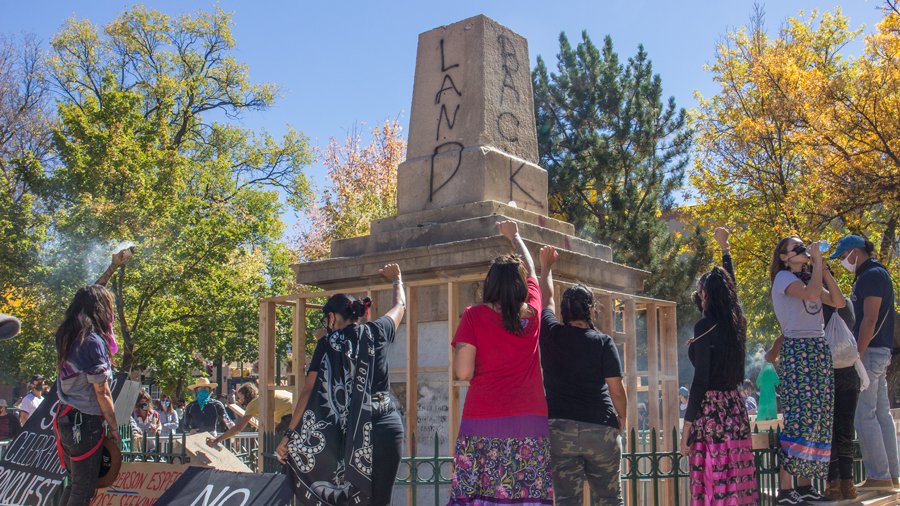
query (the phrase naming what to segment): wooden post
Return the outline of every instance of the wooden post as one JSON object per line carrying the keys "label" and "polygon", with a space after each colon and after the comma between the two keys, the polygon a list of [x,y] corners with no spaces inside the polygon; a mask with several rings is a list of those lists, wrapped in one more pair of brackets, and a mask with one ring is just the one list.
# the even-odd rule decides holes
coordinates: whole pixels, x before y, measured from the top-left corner
{"label": "wooden post", "polygon": [[[666,400],[663,395],[666,391],[668,385],[667,380],[667,372],[662,369],[662,381],[660,381],[660,349],[665,350],[665,346],[661,344],[661,335],[659,331],[659,306],[654,303],[646,303],[647,344],[648,360],[648,394],[650,426],[657,429],[657,434],[662,436],[667,443],[671,429]],[[660,493],[666,504],[674,503],[674,485],[671,478],[662,480]],[[670,472],[675,464],[669,464],[669,469],[665,469],[661,463],[661,472]],[[668,446],[663,445],[661,449],[666,450]],[[662,422],[660,418],[660,408],[662,412]]]}
{"label": "wooden post", "polygon": [[380,316],[379,310],[378,295],[376,291],[371,290],[367,290],[367,295],[372,301],[369,314],[368,320],[371,321]]}
{"label": "wooden post", "polygon": [[676,306],[668,306],[662,309],[661,335],[662,348],[663,370],[665,377],[662,395],[664,407],[664,423],[668,435],[673,428],[678,426],[679,421],[678,378],[678,352]]}
{"label": "wooden post", "polygon": [[661,429],[660,422],[660,398],[659,365],[659,340],[657,310],[656,304],[646,303],[645,318],[647,330],[646,337],[647,341],[648,367],[648,404],[649,426],[653,428]]}
{"label": "wooden post", "polygon": [[458,434],[460,422],[459,390],[454,373],[453,364],[454,351],[451,343],[458,327],[460,316],[459,293],[459,287],[457,283],[453,282],[449,282],[447,291],[448,303],[448,353],[449,361],[448,374],[448,400],[449,454],[453,455],[455,451],[455,445]]}
{"label": "wooden post", "polygon": [[257,470],[263,473],[265,450],[264,446],[265,436],[274,430],[274,414],[272,409],[274,405],[275,355],[276,325],[276,303],[264,299],[260,304],[260,343],[259,368],[260,390],[260,410],[258,418],[258,458]]}
{"label": "wooden post", "polygon": [[306,299],[299,298],[296,304],[293,312],[292,331],[292,370],[294,377],[294,383],[293,396],[294,402],[298,402],[305,384],[306,340],[306,320],[307,314]]}
{"label": "wooden post", "polygon": [[[627,409],[625,426],[626,432],[624,440],[625,448],[630,449],[632,444],[631,435],[636,434],[639,420],[637,409],[638,382],[636,328],[636,305],[634,299],[626,298],[623,302],[623,330],[621,334],[615,332],[615,320],[612,320],[613,336],[624,338],[624,380],[627,397]],[[624,492],[626,504],[641,504],[641,488],[636,497],[629,486]]]}
{"label": "wooden post", "polygon": [[633,428],[636,429],[638,425],[637,401],[638,383],[636,325],[636,314],[635,301],[629,298],[624,301],[624,315],[625,353],[625,386],[628,399],[628,404],[626,422],[626,426],[629,431]]}
{"label": "wooden post", "polygon": [[[406,454],[408,458],[417,454],[418,369],[418,287],[407,287],[406,292],[406,314],[405,318],[407,335],[406,359]],[[406,487],[406,504],[414,504],[413,494],[415,493],[413,487]],[[410,477],[412,477],[412,466],[416,466],[415,462],[411,461]]]}
{"label": "wooden post", "polygon": [[611,295],[605,294],[598,298],[602,306],[600,313],[600,321],[598,322],[601,332],[613,337],[615,333],[615,312],[614,301]]}
{"label": "wooden post", "polygon": [[418,318],[417,309],[418,287],[408,287],[406,296],[407,304],[406,310],[407,344],[407,368],[406,403],[407,457],[415,452],[417,424],[418,390]]}

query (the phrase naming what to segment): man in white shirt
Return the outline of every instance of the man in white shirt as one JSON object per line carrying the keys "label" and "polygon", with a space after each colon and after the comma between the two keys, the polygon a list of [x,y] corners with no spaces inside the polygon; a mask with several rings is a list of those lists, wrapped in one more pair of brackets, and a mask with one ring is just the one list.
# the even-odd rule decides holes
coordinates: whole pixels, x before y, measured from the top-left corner
{"label": "man in white shirt", "polygon": [[34,375],[31,380],[31,390],[22,400],[19,407],[20,413],[20,424],[24,427],[25,423],[27,420],[43,401],[43,391],[44,379],[42,375]]}

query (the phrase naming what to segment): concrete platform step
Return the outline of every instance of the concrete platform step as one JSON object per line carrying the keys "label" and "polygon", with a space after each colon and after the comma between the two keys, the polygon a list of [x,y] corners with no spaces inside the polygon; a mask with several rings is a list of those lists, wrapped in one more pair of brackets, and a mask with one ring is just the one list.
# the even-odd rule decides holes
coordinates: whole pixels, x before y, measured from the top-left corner
{"label": "concrete platform step", "polygon": [[[852,500],[848,500],[813,503],[805,503],[810,505],[845,506],[879,506],[900,505],[900,492],[895,492],[870,491],[859,493],[858,499]],[[769,491],[762,491],[763,495],[768,496],[765,504],[774,504],[776,494]]]}

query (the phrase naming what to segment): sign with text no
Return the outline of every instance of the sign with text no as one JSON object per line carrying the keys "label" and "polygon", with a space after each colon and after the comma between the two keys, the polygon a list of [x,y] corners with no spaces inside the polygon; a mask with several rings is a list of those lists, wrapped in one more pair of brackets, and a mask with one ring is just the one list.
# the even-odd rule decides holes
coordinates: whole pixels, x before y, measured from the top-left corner
{"label": "sign with text no", "polygon": [[286,475],[279,474],[237,473],[197,467],[190,467],[182,475],[158,500],[158,504],[172,506],[280,506],[289,504],[293,494]]}

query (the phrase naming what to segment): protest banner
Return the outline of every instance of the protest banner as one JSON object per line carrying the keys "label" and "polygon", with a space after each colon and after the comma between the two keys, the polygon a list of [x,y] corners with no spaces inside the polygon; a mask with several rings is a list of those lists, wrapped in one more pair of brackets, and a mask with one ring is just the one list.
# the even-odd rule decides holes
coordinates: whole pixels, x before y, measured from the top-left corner
{"label": "protest banner", "polygon": [[289,504],[293,496],[287,477],[283,474],[239,473],[206,468],[190,467],[182,475],[158,500],[158,504],[171,506],[281,506]]}
{"label": "protest banner", "polygon": [[[66,475],[66,471],[59,463],[53,422],[59,406],[55,383],[40,405],[28,419],[22,431],[4,452],[0,467],[0,505],[46,506],[51,504]],[[128,381],[126,373],[119,373],[114,375],[111,387],[113,398],[117,399]],[[130,399],[121,399],[125,403],[134,404],[135,400],[133,395],[127,395]],[[134,391],[133,384],[126,389],[129,394]]]}
{"label": "protest banner", "polygon": [[144,462],[129,462],[123,464],[117,479],[111,487],[99,490],[91,502],[91,506],[150,506],[177,481],[189,466],[184,464],[175,464]]}

